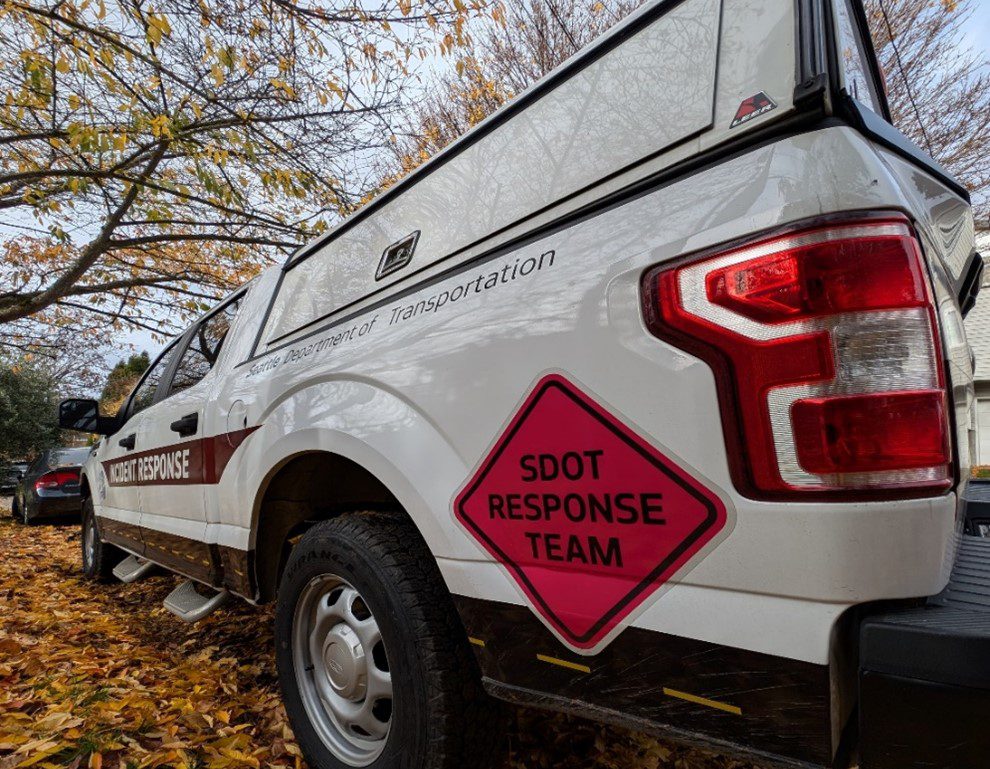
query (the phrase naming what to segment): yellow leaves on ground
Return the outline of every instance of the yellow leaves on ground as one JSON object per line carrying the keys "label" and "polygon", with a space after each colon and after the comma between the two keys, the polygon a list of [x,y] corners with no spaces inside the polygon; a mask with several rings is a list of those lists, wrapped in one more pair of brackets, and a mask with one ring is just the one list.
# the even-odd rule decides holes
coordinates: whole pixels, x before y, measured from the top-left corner
{"label": "yellow leaves on ground", "polygon": [[0,769],[34,766],[106,769],[168,766],[213,769],[297,765],[298,754],[275,684],[270,614],[240,604],[193,627],[180,622],[162,609],[161,601],[176,582],[164,575],[133,585],[96,586],[82,580],[78,570],[78,527],[21,528],[5,518],[0,519],[0,612],[4,618],[0,631]]}
{"label": "yellow leaves on ground", "polygon": [[[13,523],[5,509],[0,510],[0,735],[0,768],[133,769],[170,766],[179,769],[259,769],[271,767],[305,768],[279,697],[273,655],[271,611],[237,602],[190,627],[165,611],[160,604],[177,579],[164,574],[133,584],[98,585],[83,580],[79,571],[79,526],[27,528]],[[508,769],[756,769],[732,760],[667,745],[643,735],[551,713],[519,710],[509,742]]]}

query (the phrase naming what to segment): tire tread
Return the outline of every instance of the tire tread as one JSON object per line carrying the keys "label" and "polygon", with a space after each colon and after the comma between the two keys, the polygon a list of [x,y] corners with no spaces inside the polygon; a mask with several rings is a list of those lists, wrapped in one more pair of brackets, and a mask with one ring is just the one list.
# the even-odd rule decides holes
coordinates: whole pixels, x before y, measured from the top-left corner
{"label": "tire tread", "polygon": [[82,504],[80,547],[82,556],[83,573],[88,578],[101,583],[108,583],[114,581],[113,570],[126,554],[121,549],[109,543],[103,542],[97,534],[94,558],[90,570],[85,568],[85,528],[90,517],[95,517],[95,512],[91,497],[87,497]]}
{"label": "tire tread", "polygon": [[283,581],[305,559],[314,557],[330,559],[329,545],[339,548],[356,542],[373,553],[390,589],[404,608],[404,616],[410,619],[412,633],[418,640],[416,651],[427,680],[429,708],[426,763],[415,769],[461,769],[466,766],[480,768],[490,763],[498,753],[504,719],[502,706],[485,693],[480,682],[480,672],[455,607],[432,554],[411,521],[401,515],[376,512],[356,512],[317,523],[300,540],[289,559]]}

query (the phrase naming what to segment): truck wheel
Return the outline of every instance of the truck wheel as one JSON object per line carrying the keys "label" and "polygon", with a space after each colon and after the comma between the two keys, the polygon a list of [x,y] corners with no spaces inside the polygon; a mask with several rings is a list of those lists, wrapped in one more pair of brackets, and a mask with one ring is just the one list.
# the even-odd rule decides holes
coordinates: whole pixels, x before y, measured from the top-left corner
{"label": "truck wheel", "polygon": [[111,582],[113,569],[124,557],[124,552],[112,544],[101,542],[93,504],[91,498],[86,498],[83,503],[81,519],[82,533],[80,538],[82,555],[82,570],[85,577],[92,580],[103,582]]}
{"label": "truck wheel", "polygon": [[292,550],[279,588],[275,624],[276,658],[280,685],[290,722],[308,763],[315,769],[358,767],[418,769],[458,769],[484,766],[495,758],[503,723],[499,707],[480,687],[480,673],[433,556],[412,524],[401,517],[375,513],[354,513],[314,525]]}

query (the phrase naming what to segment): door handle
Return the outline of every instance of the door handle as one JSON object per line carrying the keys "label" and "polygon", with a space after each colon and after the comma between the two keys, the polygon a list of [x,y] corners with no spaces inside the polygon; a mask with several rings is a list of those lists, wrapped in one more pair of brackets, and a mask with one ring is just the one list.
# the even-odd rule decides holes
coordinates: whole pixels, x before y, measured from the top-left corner
{"label": "door handle", "polygon": [[133,450],[135,446],[135,440],[136,434],[133,433],[123,438],[118,441],[118,445],[128,450]]}
{"label": "door handle", "polygon": [[198,428],[198,413],[193,413],[184,416],[179,419],[172,422],[169,428],[183,437],[195,434]]}

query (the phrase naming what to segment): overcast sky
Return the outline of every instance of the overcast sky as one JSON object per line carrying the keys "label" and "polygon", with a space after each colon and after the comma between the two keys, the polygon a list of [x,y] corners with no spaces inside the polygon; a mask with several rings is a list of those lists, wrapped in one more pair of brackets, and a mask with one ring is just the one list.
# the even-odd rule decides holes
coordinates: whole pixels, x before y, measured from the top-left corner
{"label": "overcast sky", "polygon": [[986,50],[990,49],[990,0],[976,0],[974,13],[966,35],[966,42],[975,49],[981,49]]}

